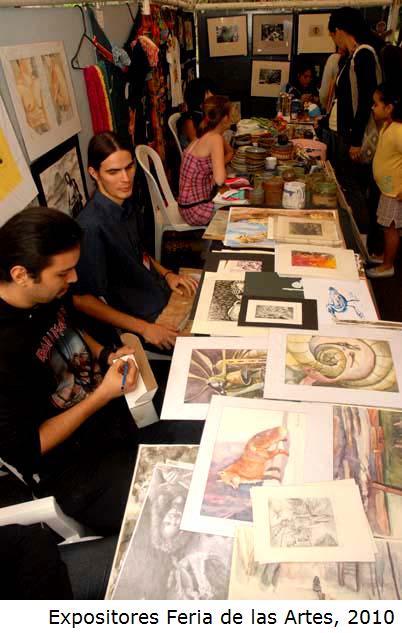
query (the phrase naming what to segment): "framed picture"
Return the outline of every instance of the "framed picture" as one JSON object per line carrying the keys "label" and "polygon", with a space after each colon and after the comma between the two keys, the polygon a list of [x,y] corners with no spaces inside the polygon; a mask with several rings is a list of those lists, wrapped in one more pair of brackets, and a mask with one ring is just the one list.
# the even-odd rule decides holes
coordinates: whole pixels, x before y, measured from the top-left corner
{"label": "framed picture", "polygon": [[317,246],[289,244],[277,244],[275,251],[275,271],[280,275],[286,276],[330,278],[332,280],[358,280],[359,276],[354,252],[349,249],[334,248],[325,246]]}
{"label": "framed picture", "polygon": [[237,124],[241,119],[241,101],[231,101],[231,120],[232,124]]}
{"label": "framed picture", "polygon": [[335,45],[328,31],[328,25],[330,13],[310,13],[306,14],[300,14],[298,20],[298,53],[331,53],[335,52]]}
{"label": "framed picture", "polygon": [[28,44],[0,48],[0,54],[8,87],[29,158],[33,161],[78,132],[81,127],[71,80],[64,49],[63,41]]}
{"label": "framed picture", "polygon": [[239,55],[247,55],[247,16],[231,16],[229,17],[223,17],[207,19],[208,34],[210,57],[234,56]]}
{"label": "framed picture", "polygon": [[77,135],[63,143],[32,164],[31,171],[39,192],[39,200],[41,204],[58,209],[67,213],[75,218],[86,203],[88,198],[88,194],[81,155]]}
{"label": "framed picture", "polygon": [[307,329],[316,330],[318,327],[317,308],[317,302],[314,300],[298,299],[299,298],[286,299],[274,297],[261,297],[254,295],[243,295],[240,310],[238,324],[248,326],[258,326],[267,328],[276,327],[285,327],[297,329]]}
{"label": "framed picture", "polygon": [[193,33],[193,24],[191,20],[184,20],[184,30],[185,48],[188,52],[194,50]]}
{"label": "framed picture", "polygon": [[281,87],[287,85],[289,78],[289,62],[278,62],[270,60],[258,61],[253,60],[252,66],[251,97],[278,97],[281,91]]}
{"label": "framed picture", "polygon": [[291,52],[292,32],[293,18],[291,14],[284,15],[280,14],[270,15],[266,14],[262,15],[256,13],[253,17],[253,55],[286,55],[290,57]]}

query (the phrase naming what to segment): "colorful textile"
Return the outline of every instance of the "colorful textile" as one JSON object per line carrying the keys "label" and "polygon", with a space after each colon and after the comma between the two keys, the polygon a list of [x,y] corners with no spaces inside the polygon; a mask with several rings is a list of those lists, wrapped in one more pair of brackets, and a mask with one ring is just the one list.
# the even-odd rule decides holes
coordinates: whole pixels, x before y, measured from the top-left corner
{"label": "colorful textile", "polygon": [[93,129],[94,134],[106,131],[113,131],[113,122],[108,94],[106,88],[105,81],[101,69],[95,64],[84,69],[84,74]]}
{"label": "colorful textile", "polygon": [[187,208],[180,206],[199,202],[210,199],[213,187],[213,180],[212,161],[210,157],[200,157],[194,156],[188,149],[184,151],[180,170],[179,191],[178,203],[181,215],[188,224],[195,225],[203,225],[208,224],[212,216],[213,210],[213,202],[203,202]]}

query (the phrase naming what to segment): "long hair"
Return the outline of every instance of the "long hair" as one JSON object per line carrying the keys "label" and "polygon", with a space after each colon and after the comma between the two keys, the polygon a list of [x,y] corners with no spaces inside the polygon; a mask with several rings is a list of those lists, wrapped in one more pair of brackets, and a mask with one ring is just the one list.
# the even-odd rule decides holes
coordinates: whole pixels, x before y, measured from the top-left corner
{"label": "long hair", "polygon": [[329,33],[335,33],[336,29],[342,30],[353,37],[354,37],[358,44],[367,44],[373,47],[378,52],[384,44],[380,37],[373,33],[368,23],[364,18],[360,10],[352,7],[342,7],[333,11],[330,16],[328,26]]}
{"label": "long hair", "polygon": [[112,154],[120,150],[128,151],[134,158],[134,150],[130,143],[119,137],[113,132],[108,131],[94,135],[90,141],[88,147],[88,166],[98,171],[103,161],[107,159]]}
{"label": "long hair", "polygon": [[230,115],[231,109],[231,101],[226,97],[217,95],[209,97],[205,100],[203,107],[204,117],[197,130],[197,137],[201,137],[206,133],[216,128],[225,116]]}
{"label": "long hair", "polygon": [[31,207],[20,212],[7,221],[0,229],[0,281],[5,282],[13,281],[10,272],[13,267],[19,265],[25,267],[29,275],[34,279],[38,279],[43,269],[50,265],[51,258],[56,255],[71,250],[80,244],[82,231],[79,225],[67,214],[52,208],[42,207]]}

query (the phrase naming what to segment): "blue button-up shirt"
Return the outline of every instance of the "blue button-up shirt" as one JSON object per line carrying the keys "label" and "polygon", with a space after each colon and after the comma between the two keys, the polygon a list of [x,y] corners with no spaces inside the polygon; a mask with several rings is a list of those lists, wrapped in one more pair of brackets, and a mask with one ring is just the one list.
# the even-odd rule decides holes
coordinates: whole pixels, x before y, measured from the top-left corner
{"label": "blue button-up shirt", "polygon": [[104,297],[108,304],[117,309],[137,317],[153,322],[167,303],[170,292],[165,282],[153,268],[149,270],[143,263],[144,251],[140,243],[136,213],[131,201],[127,200],[121,206],[97,191],[92,199],[76,219],[84,231],[80,260],[77,267],[78,281],[74,292],[78,294],[89,294],[99,297]]}

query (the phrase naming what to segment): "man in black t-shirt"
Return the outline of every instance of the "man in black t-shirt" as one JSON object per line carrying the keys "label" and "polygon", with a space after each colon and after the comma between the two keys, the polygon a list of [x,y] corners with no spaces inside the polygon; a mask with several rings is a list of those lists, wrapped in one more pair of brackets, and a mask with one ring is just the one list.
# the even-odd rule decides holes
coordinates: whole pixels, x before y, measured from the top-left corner
{"label": "man in black t-shirt", "polygon": [[[118,397],[135,386],[138,373],[133,362],[128,360],[128,370],[124,391],[122,387],[123,360],[109,366],[114,359],[132,350],[124,347],[112,354],[75,326],[72,307],[67,296],[69,285],[77,280],[75,269],[80,253],[81,230],[73,219],[61,212],[45,208],[30,208],[11,218],[0,230],[0,458],[18,471],[39,496],[54,495],[66,513],[101,533],[113,533],[118,530],[122,519],[136,454],[136,433],[124,399]],[[102,369],[107,371],[102,378]]]}

